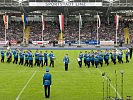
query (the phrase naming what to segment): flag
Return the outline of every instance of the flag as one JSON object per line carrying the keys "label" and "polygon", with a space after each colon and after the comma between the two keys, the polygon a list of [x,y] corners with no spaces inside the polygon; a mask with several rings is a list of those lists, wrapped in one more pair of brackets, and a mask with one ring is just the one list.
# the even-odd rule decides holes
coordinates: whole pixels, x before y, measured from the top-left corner
{"label": "flag", "polygon": [[62,15],[59,15],[59,17],[60,29],[62,31],[64,31],[64,15],[60,14]]}
{"label": "flag", "polygon": [[80,14],[79,15],[79,28],[82,28],[82,18]]}
{"label": "flag", "polygon": [[97,21],[98,25],[98,28],[100,28],[101,24],[100,16],[98,15],[97,14],[97,19],[98,23]]}
{"label": "flag", "polygon": [[25,25],[27,21],[27,18],[23,13],[22,17],[22,21]]}
{"label": "flag", "polygon": [[44,15],[42,15],[42,30],[45,30],[45,22]]}
{"label": "flag", "polygon": [[115,19],[116,26],[116,30],[118,30],[119,24],[119,15],[116,14]]}
{"label": "flag", "polygon": [[3,19],[5,27],[5,29],[8,29],[8,15],[3,15]]}

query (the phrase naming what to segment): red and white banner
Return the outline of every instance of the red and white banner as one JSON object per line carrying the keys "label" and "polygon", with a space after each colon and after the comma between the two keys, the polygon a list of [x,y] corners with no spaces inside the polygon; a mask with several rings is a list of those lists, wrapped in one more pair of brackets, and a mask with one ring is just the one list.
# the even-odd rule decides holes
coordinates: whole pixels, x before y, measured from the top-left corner
{"label": "red and white banner", "polygon": [[114,41],[100,41],[100,45],[107,46],[113,46],[114,45]]}
{"label": "red and white banner", "polygon": [[42,30],[45,30],[45,19],[43,14],[42,17]]}
{"label": "red and white banner", "polygon": [[60,14],[62,15],[59,15],[59,17],[60,29],[62,31],[64,31],[64,15]]}
{"label": "red and white banner", "polygon": [[60,45],[64,45],[65,43],[65,41],[63,40],[59,40],[58,43]]}
{"label": "red and white banner", "polygon": [[0,41],[0,45],[4,45],[8,44],[8,41]]}
{"label": "red and white banner", "polygon": [[48,41],[32,41],[32,44],[37,45],[48,44],[50,42]]}
{"label": "red and white banner", "polygon": [[[0,41],[0,45],[6,45],[10,43],[8,42],[10,41]],[[17,43],[17,41],[15,40],[11,40],[10,42],[12,45],[16,45]]]}
{"label": "red and white banner", "polygon": [[115,19],[116,26],[116,30],[118,30],[119,24],[119,15],[116,14]]}
{"label": "red and white banner", "polygon": [[12,40],[9,42],[13,45],[16,45],[17,43],[17,41],[16,40]]}
{"label": "red and white banner", "polygon": [[3,15],[3,19],[5,27],[5,29],[8,29],[8,15]]}

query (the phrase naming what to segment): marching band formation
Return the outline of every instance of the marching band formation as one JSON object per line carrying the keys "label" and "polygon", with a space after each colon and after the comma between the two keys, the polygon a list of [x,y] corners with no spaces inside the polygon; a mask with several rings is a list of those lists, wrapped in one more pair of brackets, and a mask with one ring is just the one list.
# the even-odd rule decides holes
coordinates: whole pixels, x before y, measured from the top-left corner
{"label": "marching band formation", "polygon": [[[9,48],[7,52],[3,50],[1,52],[1,62],[3,63],[5,59],[5,55],[7,59],[7,61],[5,62],[10,63],[12,62],[12,55],[14,59],[13,60],[13,64],[17,64],[26,66],[33,67],[33,58],[34,56],[35,60],[34,66],[43,67],[44,65],[48,66],[48,56],[50,60],[50,66],[54,67],[54,61],[55,57],[53,53],[53,51],[52,51],[48,54],[46,50],[43,55],[42,51],[39,52],[39,50],[36,50],[35,55],[34,52],[33,54],[31,50],[27,50],[27,51],[20,50],[16,48],[15,50],[11,51],[11,48],[10,50]],[[18,59],[20,59],[19,61],[18,63]],[[44,63],[43,61],[44,59]]]}
{"label": "marching band formation", "polygon": [[[17,48],[14,50],[13,51],[9,48],[7,51],[7,52],[3,50],[0,51],[1,57],[1,63],[3,63],[5,59],[6,56],[7,60],[6,63],[11,63],[12,61],[12,55],[14,59],[13,60],[13,64],[17,64],[26,66],[33,67],[33,65],[36,66],[40,67],[41,65],[41,67],[46,66],[48,66],[48,57],[50,61],[49,67],[50,66],[54,67],[54,63],[55,57],[53,53],[53,51],[51,51],[48,55],[48,53],[46,50],[43,54],[42,51],[36,50],[35,54],[34,52],[33,54],[31,50],[29,50],[25,51],[17,49]],[[102,67],[104,61],[107,66],[108,66],[110,62],[110,58],[111,60],[111,62],[115,65],[118,60],[118,63],[123,63],[123,58],[125,55],[126,61],[127,64],[129,62],[128,57],[129,59],[129,51],[128,49],[123,52],[122,50],[117,50],[113,49],[115,50],[108,50],[102,51],[104,50],[98,50],[94,52],[93,49],[91,52],[85,51],[84,55],[81,50],[80,52],[77,59],[80,69],[82,66],[82,62],[84,59],[84,63],[89,69],[90,65],[97,67],[96,68],[100,65]],[[68,71],[68,65],[70,61],[69,56],[68,58],[68,54],[66,54],[63,59],[64,65],[65,67],[65,71]],[[34,65],[33,63],[33,56],[35,60],[35,61]]]}
{"label": "marching band formation", "polygon": [[122,50],[117,50],[113,49],[115,50],[105,50],[105,52],[101,51],[103,50],[97,50],[95,53],[93,50],[90,52],[85,51],[84,55],[81,51],[77,59],[79,66],[80,67],[82,67],[82,59],[84,59],[84,63],[86,67],[87,65],[89,69],[90,65],[95,66],[97,68],[100,63],[101,68],[103,65],[103,63],[104,61],[107,66],[109,65],[109,61],[111,58],[111,63],[112,61],[115,66],[117,59],[118,61],[118,63],[123,63],[123,58],[125,53],[126,63],[127,63],[130,61],[128,60],[129,56],[129,52],[128,48],[127,50],[123,52]]}

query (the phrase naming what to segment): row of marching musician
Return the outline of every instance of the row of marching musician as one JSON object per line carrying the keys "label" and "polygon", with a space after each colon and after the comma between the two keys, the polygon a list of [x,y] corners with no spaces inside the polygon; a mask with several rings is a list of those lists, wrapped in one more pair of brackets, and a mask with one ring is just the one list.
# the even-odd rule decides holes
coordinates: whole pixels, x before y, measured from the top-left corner
{"label": "row of marching musician", "polygon": [[[5,62],[4,61],[6,55],[7,60],[7,64],[8,63],[12,62],[12,55],[14,59],[13,62],[13,64],[18,64],[18,61],[19,61],[19,65],[29,66],[30,67],[37,66],[39,67],[48,66],[48,57],[50,61],[49,67],[50,66],[54,67],[54,63],[55,57],[53,51],[51,51],[48,55],[48,52],[46,51],[43,53],[42,51],[36,50],[35,54],[34,52],[33,54],[31,50],[23,51],[24,50],[20,50],[16,48],[15,50],[8,49],[8,51],[7,52],[3,50],[1,52],[1,62]],[[82,67],[82,62],[84,59],[84,63],[86,67],[87,65],[89,69],[90,65],[95,66],[97,68],[99,64],[102,68],[104,61],[107,66],[108,66],[110,62],[110,58],[114,65],[115,65],[118,59],[118,63],[123,63],[123,59],[125,56],[126,60],[126,63],[130,62],[129,61],[129,57],[130,53],[128,49],[123,51],[121,50],[113,49],[115,50],[104,50],[106,51],[100,50],[94,51],[92,50],[91,52],[85,51],[84,55],[81,50],[80,52],[77,59],[79,66],[80,67]],[[68,54],[66,54],[63,59],[65,70],[66,71],[68,70],[68,66],[70,61]],[[33,65],[33,56],[35,60],[34,62],[35,62]],[[19,59],[21,60],[17,60]]]}
{"label": "row of marching musician", "polygon": [[79,66],[80,67],[82,67],[82,62],[84,58],[84,62],[85,66],[91,67],[90,66],[90,65],[95,66],[97,68],[100,63],[101,68],[103,66],[103,62],[106,62],[104,63],[108,66],[110,62],[110,58],[112,63],[113,61],[114,66],[116,63],[118,59],[118,63],[123,63],[123,59],[125,56],[126,60],[126,63],[130,62],[129,61],[129,51],[128,49],[123,52],[124,51],[120,50],[115,49],[113,50],[109,50],[101,51],[103,50],[98,50],[94,52],[93,50],[90,52],[85,51],[84,55],[81,51],[77,59]]}
{"label": "row of marching musician", "polygon": [[[21,50],[20,50],[16,48],[15,50],[8,49],[8,50],[7,52],[3,50],[1,50],[1,62],[3,63],[5,59],[6,56],[7,61],[5,62],[10,63],[12,62],[12,58],[14,58],[13,60],[13,64],[17,64],[31,67],[36,66],[41,67],[39,66],[43,67],[44,65],[47,66],[48,66],[48,58],[50,59],[50,63],[49,67],[50,66],[54,67],[54,63],[55,57],[53,53],[53,51],[51,51],[48,55],[48,53],[46,50],[43,54],[42,51],[36,50],[36,52],[34,53],[30,50],[25,51]],[[33,64],[33,58],[35,59],[35,63]]]}

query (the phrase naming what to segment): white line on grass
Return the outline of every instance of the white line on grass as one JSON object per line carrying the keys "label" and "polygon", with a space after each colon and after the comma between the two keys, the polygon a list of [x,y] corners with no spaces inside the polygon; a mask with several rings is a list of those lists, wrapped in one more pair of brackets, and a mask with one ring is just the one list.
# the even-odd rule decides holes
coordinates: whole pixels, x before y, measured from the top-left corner
{"label": "white line on grass", "polygon": [[26,66],[24,69],[19,72],[24,72],[26,68]]}
{"label": "white line on grass", "polygon": [[[114,89],[115,93],[117,92],[118,97],[121,99],[121,97],[118,91],[116,91],[116,89],[110,82],[111,87]],[[100,74],[102,75],[102,71],[98,68],[97,68]],[[104,78],[107,80],[107,77],[106,74]]]}
{"label": "white line on grass", "polygon": [[35,71],[32,75],[31,77],[27,82],[20,92],[16,99],[17,100],[19,100],[20,97],[23,92],[29,83],[36,73],[38,71]]}

